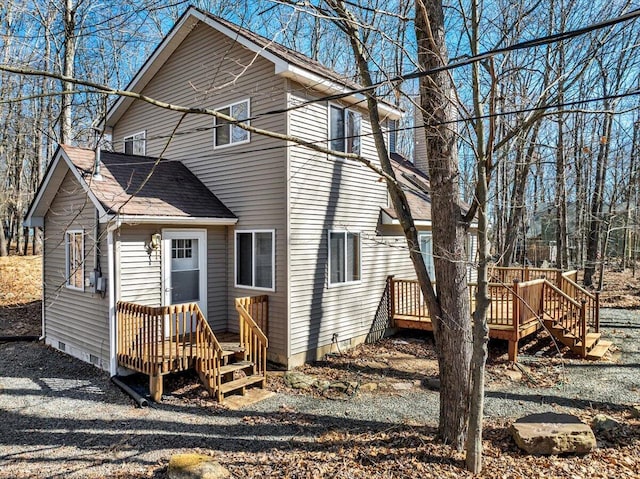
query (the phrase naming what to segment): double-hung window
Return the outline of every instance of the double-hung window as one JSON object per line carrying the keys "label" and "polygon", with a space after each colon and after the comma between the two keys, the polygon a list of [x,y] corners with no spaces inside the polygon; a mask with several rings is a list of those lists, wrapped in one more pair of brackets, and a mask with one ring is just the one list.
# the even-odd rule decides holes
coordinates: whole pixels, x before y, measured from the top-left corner
{"label": "double-hung window", "polygon": [[274,239],[275,233],[273,230],[256,230],[254,231],[237,231],[235,234],[235,283],[237,287],[246,287],[269,290],[273,291],[275,282],[275,243]]}
{"label": "double-hung window", "polygon": [[329,231],[329,285],[361,281],[361,274],[360,241],[360,234],[346,231]]}
{"label": "double-hung window", "polygon": [[69,230],[65,232],[66,280],[66,286],[71,289],[84,290],[84,236],[82,230]]}
{"label": "double-hung window", "polygon": [[[250,141],[250,135],[248,131],[241,128],[235,124],[223,119],[214,117],[214,148],[218,148],[238,144],[245,143]],[[218,112],[231,117],[243,123],[248,123],[249,113],[249,100],[247,99],[216,110]]]}
{"label": "double-hung window", "polygon": [[143,131],[124,138],[124,153],[131,155],[137,155],[144,156],[146,153],[146,133],[147,132]]}
{"label": "double-hung window", "polygon": [[435,273],[434,264],[433,249],[432,232],[420,232],[419,235],[420,250],[423,256],[423,259],[428,273],[432,281],[435,281]]}
{"label": "double-hung window", "polygon": [[361,117],[360,114],[351,110],[330,104],[329,107],[329,145],[331,150],[348,153],[360,154]]}
{"label": "double-hung window", "polygon": [[388,149],[389,153],[397,153],[398,124],[398,120],[387,120],[388,134]]}

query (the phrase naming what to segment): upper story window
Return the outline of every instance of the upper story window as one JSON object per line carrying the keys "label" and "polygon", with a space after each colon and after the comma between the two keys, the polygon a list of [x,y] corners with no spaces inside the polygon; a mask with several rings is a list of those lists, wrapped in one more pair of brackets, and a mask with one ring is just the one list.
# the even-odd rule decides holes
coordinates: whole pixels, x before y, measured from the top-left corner
{"label": "upper story window", "polygon": [[359,113],[353,111],[336,105],[329,105],[329,145],[331,150],[348,153],[360,154],[361,117]]}
{"label": "upper story window", "polygon": [[84,235],[82,230],[68,230],[65,234],[65,246],[66,286],[71,289],[84,290]]}
{"label": "upper story window", "polygon": [[275,234],[275,230],[254,230],[252,231],[236,231],[235,236],[235,260],[236,264],[235,273],[235,283],[237,287],[246,287],[274,291],[275,275],[275,243],[274,238]]}
{"label": "upper story window", "polygon": [[329,285],[347,283],[360,281],[361,277],[360,238],[360,234],[346,231],[329,231]]}
{"label": "upper story window", "polygon": [[389,153],[397,153],[397,149],[398,129],[399,124],[398,120],[387,120],[388,130],[388,149]]}
{"label": "upper story window", "polygon": [[130,136],[124,137],[124,153],[131,155],[139,155],[144,156],[146,153],[146,133],[147,132],[143,131]]}
{"label": "upper story window", "polygon": [[[249,132],[232,123],[216,117],[214,120],[214,148],[218,148],[238,144],[245,143],[250,141],[250,136]],[[216,110],[216,111],[236,119],[243,122],[249,118],[250,112],[250,104],[248,99]]]}

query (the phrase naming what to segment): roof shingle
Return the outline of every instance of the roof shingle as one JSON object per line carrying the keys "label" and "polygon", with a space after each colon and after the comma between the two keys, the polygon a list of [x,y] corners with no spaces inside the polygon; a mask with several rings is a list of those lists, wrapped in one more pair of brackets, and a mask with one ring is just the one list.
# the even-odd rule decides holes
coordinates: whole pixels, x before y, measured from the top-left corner
{"label": "roof shingle", "polygon": [[100,154],[100,179],[94,178],[95,152],[91,150],[63,145],[61,147],[78,170],[91,190],[107,212],[128,215],[180,217],[191,218],[222,218],[235,219],[235,216],[182,162],[103,151]]}

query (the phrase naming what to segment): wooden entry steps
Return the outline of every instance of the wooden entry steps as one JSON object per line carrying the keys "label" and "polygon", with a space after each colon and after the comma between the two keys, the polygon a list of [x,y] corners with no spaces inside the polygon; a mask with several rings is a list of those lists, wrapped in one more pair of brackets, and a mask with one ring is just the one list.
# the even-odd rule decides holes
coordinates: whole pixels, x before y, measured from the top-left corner
{"label": "wooden entry steps", "polygon": [[239,323],[238,327],[239,333],[220,334],[221,342],[211,329],[196,303],[158,307],[122,302],[117,303],[118,334],[117,349],[118,364],[127,368],[149,375],[149,386],[152,399],[157,402],[161,401],[164,375],[189,369],[195,369],[209,394],[221,403],[225,396],[234,393],[244,394],[249,386],[266,387],[266,353],[268,342],[266,335],[252,318],[252,313],[257,314],[264,328],[268,323],[268,296],[263,296],[251,298],[239,298],[236,302]]}

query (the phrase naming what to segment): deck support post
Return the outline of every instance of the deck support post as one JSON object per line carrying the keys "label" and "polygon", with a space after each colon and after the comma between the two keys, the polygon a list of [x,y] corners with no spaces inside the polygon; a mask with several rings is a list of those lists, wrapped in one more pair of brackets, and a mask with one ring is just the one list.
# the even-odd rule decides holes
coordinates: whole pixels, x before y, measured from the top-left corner
{"label": "deck support post", "polygon": [[387,286],[389,298],[389,307],[388,316],[390,325],[393,329],[395,326],[395,302],[394,279],[394,275],[388,275],[387,278]]}
{"label": "deck support post", "polygon": [[161,399],[163,391],[163,375],[156,373],[149,375],[149,383],[150,395],[153,401],[159,403]]}
{"label": "deck support post", "polygon": [[508,357],[510,362],[517,362],[518,346],[518,340],[516,339],[514,340],[509,340],[508,343]]}

